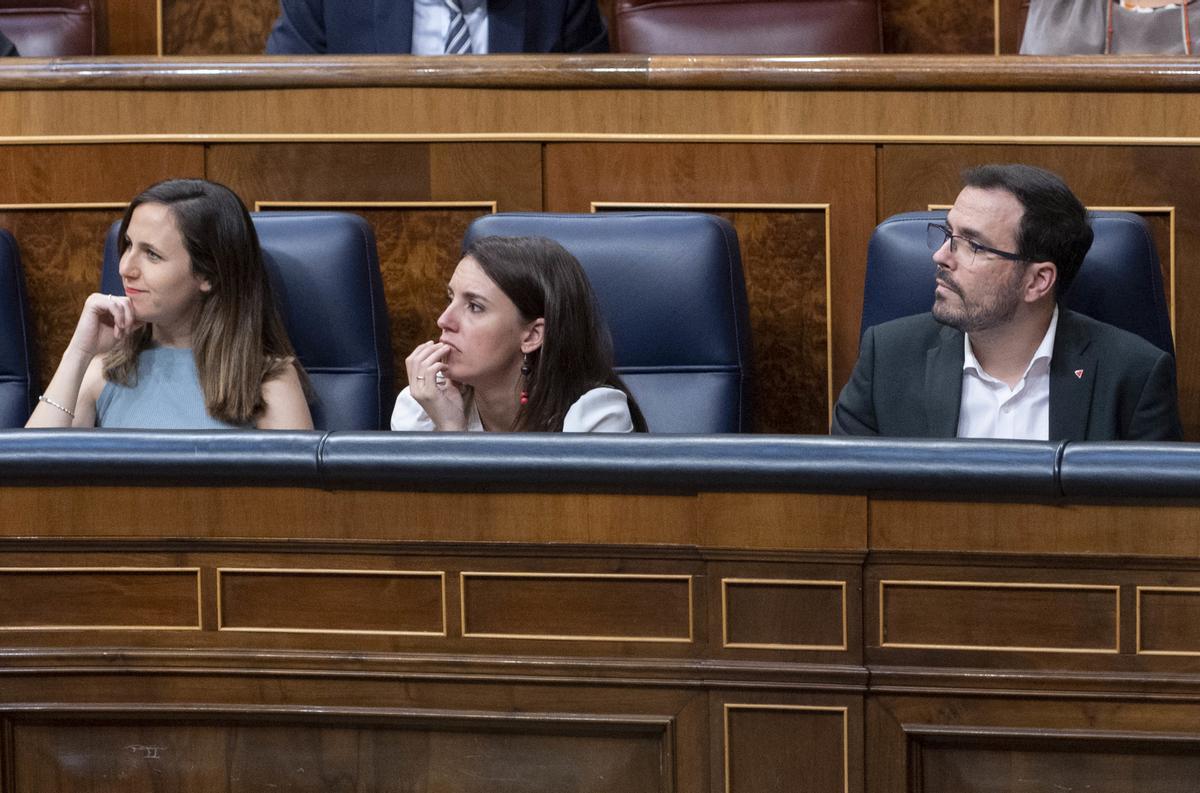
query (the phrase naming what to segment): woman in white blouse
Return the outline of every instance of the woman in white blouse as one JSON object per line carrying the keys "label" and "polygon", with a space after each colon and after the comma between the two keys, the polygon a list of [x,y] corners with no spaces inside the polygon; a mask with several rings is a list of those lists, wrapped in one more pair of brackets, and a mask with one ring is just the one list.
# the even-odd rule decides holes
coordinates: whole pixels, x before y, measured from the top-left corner
{"label": "woman in white blouse", "polygon": [[409,385],[399,394],[390,423],[393,430],[622,432],[645,431],[647,426],[635,401],[613,370],[611,344],[601,322],[589,282],[577,260],[556,242],[540,237],[486,237],[478,240],[465,252],[448,285],[448,305],[437,321],[441,338],[418,345],[405,361]]}

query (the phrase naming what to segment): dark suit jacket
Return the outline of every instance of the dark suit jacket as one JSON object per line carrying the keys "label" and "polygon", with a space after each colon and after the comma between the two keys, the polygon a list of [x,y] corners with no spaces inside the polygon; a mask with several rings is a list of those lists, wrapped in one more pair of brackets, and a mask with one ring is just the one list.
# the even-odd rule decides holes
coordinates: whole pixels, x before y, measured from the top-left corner
{"label": "dark suit jacket", "polygon": [[14,44],[0,31],[0,57],[11,56],[18,56],[19,54]]}
{"label": "dark suit jacket", "polygon": [[[267,54],[406,54],[412,52],[413,0],[281,0],[281,12],[267,40]],[[488,48],[490,53],[553,52],[608,52],[607,28],[594,0],[488,0]]]}
{"label": "dark suit jacket", "polygon": [[[1173,357],[1140,337],[1076,313],[1060,309],[1050,373],[1049,436],[1051,440],[1177,440],[1181,438]],[[961,398],[964,334],[937,322],[929,313],[891,321],[868,329],[862,340],[858,362],[835,407],[832,434],[948,438],[956,436]]]}

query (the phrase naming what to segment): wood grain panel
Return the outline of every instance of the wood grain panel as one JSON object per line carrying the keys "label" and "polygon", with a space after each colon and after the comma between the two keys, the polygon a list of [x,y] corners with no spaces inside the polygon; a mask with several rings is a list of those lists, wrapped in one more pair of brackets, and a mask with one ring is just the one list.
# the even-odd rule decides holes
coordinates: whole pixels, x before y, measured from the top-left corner
{"label": "wood grain panel", "polygon": [[1125,793],[1129,790],[1150,793],[1188,793],[1200,773],[1200,735],[1178,736],[1155,736],[1151,733],[1111,734],[1096,730],[1065,734],[1054,730],[1031,730],[1013,735],[1001,731],[947,730],[934,736],[922,736],[913,742],[913,767],[919,777],[920,790],[929,793],[995,793],[999,791],[1052,790],[1084,790],[1093,793]]}
{"label": "wood grain panel", "polygon": [[[1061,175],[1086,205],[1109,207],[1175,207],[1174,283],[1175,335],[1181,416],[1187,440],[1200,438],[1200,288],[1200,215],[1187,210],[1200,190],[1200,173],[1191,165],[1195,155],[1188,148],[1064,146],[1052,147],[1014,146],[885,146],[881,154],[879,218],[936,204],[951,204],[960,189],[959,173],[966,167],[988,162],[1021,162],[1047,168]],[[1164,268],[1170,262],[1169,216],[1162,210],[1147,213]]]}
{"label": "wood grain panel", "polygon": [[1200,655],[1200,589],[1180,587],[1137,587],[1137,647],[1140,654],[1159,654]]}
{"label": "wood grain panel", "polygon": [[125,56],[138,55],[152,56],[159,54],[158,17],[156,0],[106,0],[109,54]]}
{"label": "wood grain panel", "polygon": [[[0,145],[0,204],[66,204],[112,202],[124,204],[153,183],[163,179],[204,176],[204,148],[198,144],[113,144],[90,145],[65,144],[49,145]],[[113,110],[109,108],[103,115],[111,118]],[[178,105],[173,113],[180,115]]]}
{"label": "wood grain panel", "polygon": [[882,0],[884,47],[886,53],[959,54],[992,54],[994,50],[994,0]]}
{"label": "wood grain panel", "polygon": [[462,634],[466,636],[524,638],[688,642],[692,641],[692,585],[690,576],[487,573],[463,572],[462,577]]}
{"label": "wood grain panel", "polygon": [[805,793],[848,793],[851,788],[848,770],[849,765],[848,716],[845,708],[789,705],[725,704],[725,793],[791,793],[802,779]]}
{"label": "wood grain panel", "polygon": [[722,578],[724,646],[762,649],[847,650],[847,627],[848,619],[845,582]]}
{"label": "wood grain panel", "polygon": [[27,286],[27,296],[37,359],[39,381],[44,385],[49,382],[73,333],[86,297],[99,289],[104,237],[112,223],[123,215],[122,207],[109,209],[0,209],[0,225],[12,232],[18,243]]}
{"label": "wood grain panel", "polygon": [[770,432],[826,433],[830,382],[825,330],[831,321],[834,378],[848,377],[856,353],[866,241],[873,226],[873,150],[867,147],[751,146],[740,144],[550,144],[546,152],[546,208],[550,211],[588,212],[594,203],[676,205],[682,203],[710,205],[720,214],[731,204],[828,204],[829,299],[825,304],[822,241],[825,235],[816,214],[765,209],[730,212],[739,233],[755,346],[754,375],[757,391],[757,429]]}
{"label": "wood grain panel", "polygon": [[369,633],[446,635],[444,576],[438,573],[409,573],[383,571],[218,569],[218,624],[220,630],[334,633]]}
{"label": "wood grain panel", "polygon": [[163,55],[247,55],[263,53],[271,26],[279,12],[279,3],[275,0],[162,0]]}
{"label": "wood grain panel", "polygon": [[1029,8],[1029,0],[999,0],[997,6],[999,13],[1000,43],[999,49],[1001,54],[1014,54],[1019,52]]}
{"label": "wood grain panel", "polygon": [[1119,649],[1119,588],[1106,586],[974,582],[895,581],[880,581],[879,600],[879,646],[887,648],[985,649],[1007,651],[1088,652],[1116,653]]}
{"label": "wood grain panel", "polygon": [[0,630],[118,629],[139,630],[198,630],[200,626],[199,571],[195,569],[174,569],[152,570],[125,568],[97,569],[75,568],[0,568]]}
{"label": "wood grain panel", "polygon": [[671,790],[664,726],[597,718],[585,729],[560,718],[534,715],[487,724],[442,714],[369,721],[360,716],[325,717],[297,714],[285,723],[255,722],[232,714],[215,723],[213,718],[170,719],[130,713],[123,721],[81,718],[75,723],[19,720],[9,728],[14,792],[65,793],[86,790],[96,793],[136,793],[166,790],[229,793],[275,790],[321,793],[343,789],[401,793],[415,790],[472,793],[610,793],[660,793]]}

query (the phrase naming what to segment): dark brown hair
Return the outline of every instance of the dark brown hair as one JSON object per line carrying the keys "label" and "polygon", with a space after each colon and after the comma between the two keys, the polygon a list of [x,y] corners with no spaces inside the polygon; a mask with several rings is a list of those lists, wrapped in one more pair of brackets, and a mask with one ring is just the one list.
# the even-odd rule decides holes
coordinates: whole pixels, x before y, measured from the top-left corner
{"label": "dark brown hair", "polygon": [[475,260],[486,275],[511,299],[526,322],[543,317],[545,324],[541,348],[528,356],[529,375],[526,384],[528,403],[519,409],[513,431],[561,431],[567,410],[587,391],[604,385],[625,392],[635,431],[646,432],[646,423],[634,398],[613,369],[611,339],[600,317],[592,289],[579,261],[556,241],[540,237],[486,237],[476,240],[463,254]]}
{"label": "dark brown hair", "polygon": [[[190,259],[193,274],[208,281],[212,290],[201,294],[192,334],[192,348],[208,414],[217,419],[239,425],[251,422],[264,411],[262,383],[284,372],[288,366],[295,366],[303,383],[307,383],[274,303],[257,235],[246,207],[228,187],[204,180],[181,179],[158,182],[131,200],[119,227],[118,250],[122,256],[128,247],[127,232],[134,210],[144,204],[160,204],[168,207]],[[153,328],[148,324],[128,336],[104,358],[104,375],[109,381],[124,385],[135,385],[138,354],[150,344]]]}

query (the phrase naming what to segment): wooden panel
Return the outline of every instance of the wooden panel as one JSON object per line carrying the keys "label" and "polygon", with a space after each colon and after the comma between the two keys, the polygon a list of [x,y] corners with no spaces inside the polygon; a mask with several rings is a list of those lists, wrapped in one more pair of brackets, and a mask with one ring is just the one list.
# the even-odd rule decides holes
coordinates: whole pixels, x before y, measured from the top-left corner
{"label": "wooden panel", "polygon": [[819,581],[723,578],[722,582],[723,645],[729,647],[784,650],[847,650],[847,611],[845,582]]}
{"label": "wooden panel", "polygon": [[464,636],[520,638],[692,642],[692,582],[690,576],[554,574],[538,573],[486,573],[464,572],[462,576],[462,632]]}
{"label": "wooden panel", "polygon": [[113,55],[141,55],[152,56],[159,53],[157,0],[105,0],[107,11],[107,27],[109,47],[109,53]]}
{"label": "wooden panel", "polygon": [[845,708],[813,706],[746,704],[725,704],[725,793],[790,793],[797,790],[797,782],[802,780],[804,793],[846,793],[850,790],[849,767],[848,715]]}
{"label": "wooden panel", "polygon": [[73,334],[86,297],[99,289],[104,237],[112,223],[123,215],[123,206],[106,209],[0,209],[0,226],[8,229],[17,240],[27,285],[27,295],[40,383],[44,386],[50,381]]}
{"label": "wooden panel", "polygon": [[[37,145],[29,146],[0,146],[0,226],[9,229],[17,240],[26,277],[40,381],[48,383],[73,332],[85,297],[99,287],[104,236],[112,222],[120,218],[128,201],[151,184],[164,178],[203,176],[203,147],[187,145]],[[113,208],[89,208],[91,204],[109,205]]]}
{"label": "wooden panel", "polygon": [[115,629],[144,630],[200,629],[199,572],[195,569],[142,570],[130,568],[95,569],[76,568],[0,568],[0,630]]}
{"label": "wooden panel", "polygon": [[[1193,205],[1192,197],[1200,191],[1200,175],[1192,165],[1194,153],[1188,148],[1063,146],[1051,147],[1019,146],[885,146],[881,155],[880,190],[880,218],[934,204],[951,204],[960,189],[959,173],[966,167],[988,162],[1022,162],[1047,168],[1061,175],[1085,204],[1098,207],[1136,208],[1159,207],[1147,213],[1164,268],[1170,266],[1174,250],[1174,273],[1168,272],[1167,287],[1173,301],[1181,415],[1186,439],[1200,438],[1200,284],[1196,263],[1200,261],[1200,221],[1184,208]],[[1174,246],[1170,245],[1171,208],[1176,208]]]}
{"label": "wooden panel", "polygon": [[999,14],[1000,44],[999,49],[1001,54],[1013,54],[1019,52],[1028,13],[1030,0],[998,0],[996,8]]}
{"label": "wooden panel", "polygon": [[465,230],[473,219],[493,211],[538,211],[541,207],[541,147],[528,144],[244,144],[211,146],[206,159],[210,177],[230,185],[249,205],[264,208],[324,209],[356,212],[370,222],[375,232],[389,313],[395,370],[400,378],[396,388],[405,386],[403,361],[416,345],[437,335],[436,320],[445,306],[445,287],[457,263]]}
{"label": "wooden panel", "polygon": [[884,48],[887,53],[919,53],[992,54],[994,50],[994,0],[882,0]]}
{"label": "wooden panel", "polygon": [[323,719],[297,714],[287,723],[259,723],[228,715],[220,722],[155,718],[153,714],[128,715],[124,723],[112,719],[48,722],[31,719],[10,723],[13,792],[64,793],[86,790],[96,793],[135,793],[164,790],[233,793],[274,790],[326,792],[335,790],[406,791],[458,791],[462,793],[563,793],[649,793],[672,790],[664,724],[623,723],[613,718],[594,718],[585,729],[563,719],[528,714],[519,720],[493,719],[494,725],[434,714],[372,723],[352,715]]}
{"label": "wooden panel", "polygon": [[1119,649],[1119,588],[1115,586],[987,582],[890,581],[880,581],[879,604],[879,646],[884,648],[981,649],[1008,651],[1089,652],[1116,653]]}
{"label": "wooden panel", "polygon": [[828,205],[829,283],[822,272],[822,231],[816,212],[787,212],[775,209],[737,210],[731,213],[739,232],[754,338],[754,377],[757,399],[758,429],[771,432],[825,433],[828,425],[829,365],[825,333],[831,321],[834,378],[847,377],[856,356],[866,241],[873,226],[873,150],[869,147],[796,146],[759,146],[732,144],[553,144],[546,146],[546,208],[551,211],[588,212],[594,204],[708,205],[721,214],[732,204]]}
{"label": "wooden panel", "polygon": [[391,572],[387,571],[218,569],[218,626],[222,630],[334,633],[373,633],[441,635],[446,634],[444,575],[440,573]]}
{"label": "wooden panel", "polygon": [[1137,652],[1145,654],[1200,655],[1200,589],[1181,587],[1137,587]]}
{"label": "wooden panel", "polygon": [[162,0],[163,55],[247,55],[263,53],[271,26],[279,12],[279,0]]}
{"label": "wooden panel", "polygon": [[802,493],[747,494],[743,493],[701,493],[699,499],[698,518],[703,535],[702,544],[709,547],[766,548],[805,548],[833,550],[858,550],[867,548],[867,498],[860,495],[821,495]]}
{"label": "wooden panel", "polygon": [[915,753],[919,759],[914,765],[920,776],[918,789],[926,793],[1005,793],[1009,791],[1062,791],[1083,790],[1089,793],[1189,793],[1195,789],[1194,779],[1200,778],[1200,742],[1195,738],[1186,742],[1168,739],[1089,740],[1082,738],[1058,741],[1052,732],[1041,731],[1014,746],[992,747],[986,739],[975,738],[960,746],[948,739],[920,743]]}

